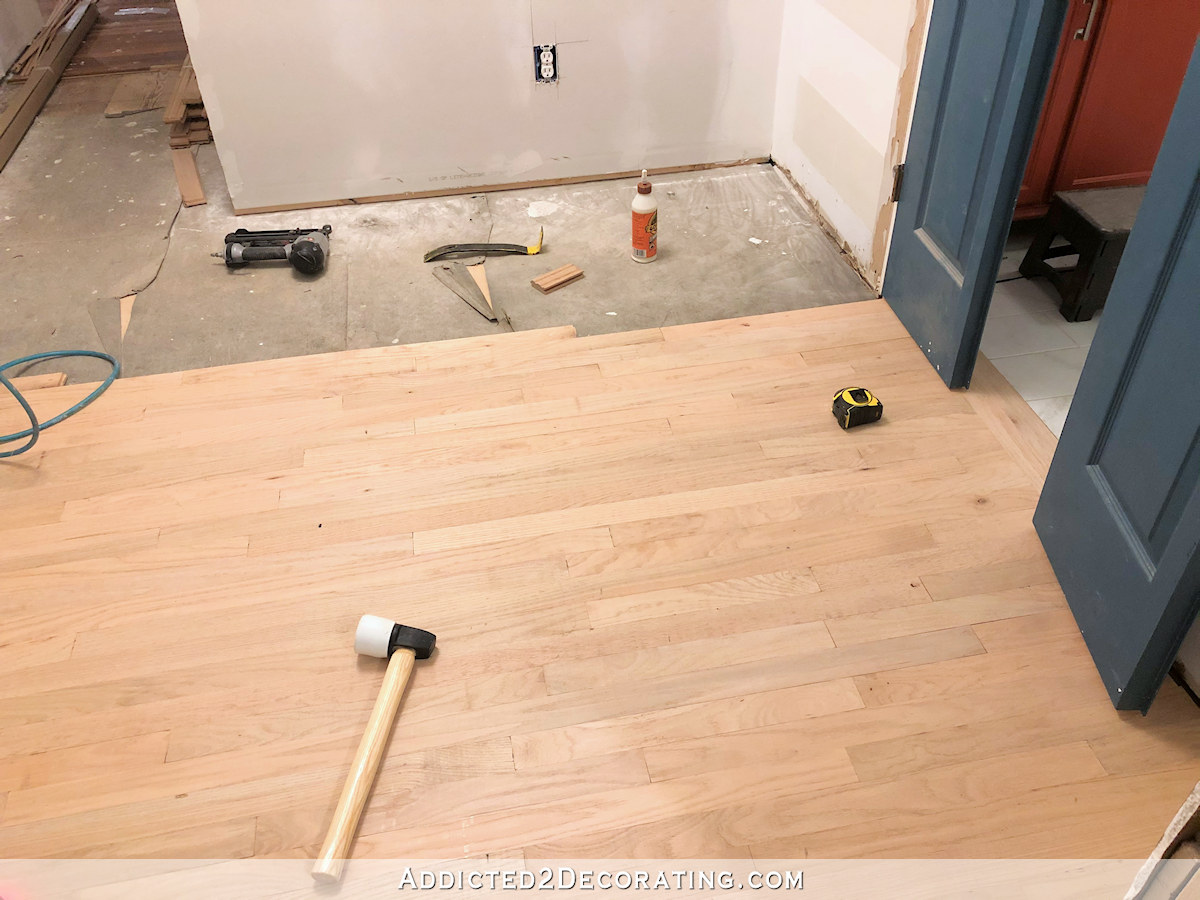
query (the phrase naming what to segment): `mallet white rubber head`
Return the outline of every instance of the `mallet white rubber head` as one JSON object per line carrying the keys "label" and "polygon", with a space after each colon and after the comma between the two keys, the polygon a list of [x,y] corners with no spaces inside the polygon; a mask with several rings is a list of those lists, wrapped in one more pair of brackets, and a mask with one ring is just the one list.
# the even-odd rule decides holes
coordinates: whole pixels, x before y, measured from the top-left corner
{"label": "mallet white rubber head", "polygon": [[359,654],[385,659],[389,658],[389,645],[395,622],[373,615],[363,615],[360,619],[356,630],[354,645],[355,651]]}

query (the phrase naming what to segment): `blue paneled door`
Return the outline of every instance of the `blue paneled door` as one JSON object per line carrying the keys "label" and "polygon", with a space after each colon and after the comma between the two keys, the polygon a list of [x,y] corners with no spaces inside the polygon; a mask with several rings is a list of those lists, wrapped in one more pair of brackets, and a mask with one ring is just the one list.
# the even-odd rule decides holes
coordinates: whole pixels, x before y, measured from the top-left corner
{"label": "blue paneled door", "polygon": [[943,379],[953,388],[969,385],[991,295],[1067,6],[1067,0],[934,0],[883,289],[884,296]]}
{"label": "blue paneled door", "polygon": [[1112,700],[1118,708],[1147,710],[1200,606],[1200,149],[1200,48],[1193,57],[1136,222],[1109,295],[1035,517],[1035,525]]}

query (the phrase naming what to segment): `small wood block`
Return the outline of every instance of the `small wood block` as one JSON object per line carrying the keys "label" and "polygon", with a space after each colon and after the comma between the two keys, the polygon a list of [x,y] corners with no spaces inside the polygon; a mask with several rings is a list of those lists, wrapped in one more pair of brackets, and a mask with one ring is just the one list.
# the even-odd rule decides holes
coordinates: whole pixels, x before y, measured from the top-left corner
{"label": "small wood block", "polygon": [[549,293],[583,277],[585,272],[573,264],[568,264],[532,280],[531,284],[542,293]]}
{"label": "small wood block", "polygon": [[172,149],[172,159],[181,197],[184,205],[189,207],[206,203],[206,199],[196,165],[195,159],[190,148]]}
{"label": "small wood block", "polygon": [[170,147],[176,149],[188,146],[189,141],[188,138],[189,130],[186,122],[180,121],[172,124],[169,133],[169,143]]}
{"label": "small wood block", "polygon": [[24,393],[45,388],[59,387],[66,384],[67,378],[66,373],[56,372],[17,377],[11,380],[14,386]]}

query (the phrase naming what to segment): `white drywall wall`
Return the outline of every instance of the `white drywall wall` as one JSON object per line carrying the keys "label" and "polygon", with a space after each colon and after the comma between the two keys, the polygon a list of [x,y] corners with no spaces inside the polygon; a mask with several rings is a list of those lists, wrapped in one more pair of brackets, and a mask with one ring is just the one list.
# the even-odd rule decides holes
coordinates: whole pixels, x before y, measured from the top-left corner
{"label": "white drywall wall", "polygon": [[915,0],[785,0],[782,24],[772,154],[816,204],[869,277],[879,278],[871,268],[876,221],[890,194],[892,177],[889,149],[897,114],[898,86],[905,60],[906,44],[916,9]]}
{"label": "white drywall wall", "polygon": [[[462,187],[491,185],[766,156],[770,154],[782,0],[489,0],[359,0],[336,3],[311,0],[178,0],[179,11],[235,209],[246,209]],[[533,44],[558,43],[559,84],[534,84]]]}
{"label": "white drywall wall", "polygon": [[8,69],[42,27],[44,19],[39,7],[37,0],[0,0],[0,75]]}

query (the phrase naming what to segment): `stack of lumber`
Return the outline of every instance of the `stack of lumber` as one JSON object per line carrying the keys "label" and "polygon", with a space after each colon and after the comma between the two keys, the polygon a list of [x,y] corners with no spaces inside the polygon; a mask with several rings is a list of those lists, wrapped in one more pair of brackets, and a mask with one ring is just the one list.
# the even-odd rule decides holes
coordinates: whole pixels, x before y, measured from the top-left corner
{"label": "stack of lumber", "polygon": [[[984,359],[969,393],[948,390],[883,300],[580,339],[567,327],[419,345],[377,348],[119,380],[98,403],[47,433],[23,465],[0,467],[0,846],[6,856],[244,857],[311,855],[320,843],[380,683],[384,662],[355,657],[352,632],[361,613],[384,615],[437,633],[439,654],[416,670],[353,855],[442,859],[491,855],[633,858],[965,856],[1144,859],[1196,780],[1200,719],[1179,686],[1167,682],[1148,717],[1114,712],[1030,521],[1055,439]],[[845,384],[868,384],[887,404],[882,422],[844,433],[830,415],[831,396]],[[90,389],[72,385],[37,390],[34,408],[53,414]],[[0,407],[0,432],[21,426],[19,410]]]}
{"label": "stack of lumber", "polygon": [[174,90],[164,112],[164,122],[170,126],[170,148],[175,149],[186,148],[192,145],[211,142],[212,136],[207,117],[194,70],[191,65],[189,56],[184,63]]}
{"label": "stack of lumber", "polygon": [[76,3],[63,0],[54,9],[46,25],[15,65],[21,71],[24,82],[0,115],[0,170],[4,167],[50,95],[70,60],[97,18],[97,10],[94,0],[82,0]]}
{"label": "stack of lumber", "polygon": [[56,36],[70,19],[80,0],[59,0],[46,17],[45,24],[30,44],[14,63],[10,70],[10,81],[17,82],[26,80],[38,66],[44,64],[48,51]]}
{"label": "stack of lumber", "polygon": [[210,142],[212,138],[194,70],[191,64],[189,55],[183,64],[173,92],[164,112],[164,122],[171,126],[169,138],[173,164],[182,201],[186,207],[204,204],[206,200],[192,149],[193,145]]}

